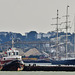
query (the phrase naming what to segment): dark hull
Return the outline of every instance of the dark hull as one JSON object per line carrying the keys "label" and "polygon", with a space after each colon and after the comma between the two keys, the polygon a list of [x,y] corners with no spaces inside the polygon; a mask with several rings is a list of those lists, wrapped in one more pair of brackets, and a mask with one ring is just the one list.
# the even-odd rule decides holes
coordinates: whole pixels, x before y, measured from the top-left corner
{"label": "dark hull", "polygon": [[51,64],[54,65],[75,65],[75,59],[72,59],[68,60],[50,60]]}
{"label": "dark hull", "polygon": [[23,65],[20,60],[14,60],[14,61],[4,64],[2,69],[0,70],[3,71],[16,71],[21,69],[22,67],[23,69]]}
{"label": "dark hull", "polygon": [[44,60],[23,60],[24,63],[50,63],[50,61]]}
{"label": "dark hull", "polygon": [[48,60],[50,61],[44,60],[39,60],[41,61],[35,60],[37,61],[32,60],[28,61],[24,60],[24,63],[51,63],[53,65],[75,65],[75,59],[72,59],[68,60]]}
{"label": "dark hull", "polygon": [[24,71],[75,71],[75,67],[71,66],[25,66],[23,70]]}

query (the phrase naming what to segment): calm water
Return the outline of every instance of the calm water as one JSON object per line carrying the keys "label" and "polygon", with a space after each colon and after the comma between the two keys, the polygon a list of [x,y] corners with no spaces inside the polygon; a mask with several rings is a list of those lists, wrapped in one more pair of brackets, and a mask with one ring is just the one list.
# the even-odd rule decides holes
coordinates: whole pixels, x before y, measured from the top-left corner
{"label": "calm water", "polygon": [[0,71],[0,75],[75,75],[75,72],[46,72],[42,71],[38,72],[40,71],[33,72],[35,71],[28,72],[27,70],[27,72],[21,71],[17,71],[19,72],[15,71],[11,72],[9,71],[5,72],[7,71],[2,72],[4,71]]}

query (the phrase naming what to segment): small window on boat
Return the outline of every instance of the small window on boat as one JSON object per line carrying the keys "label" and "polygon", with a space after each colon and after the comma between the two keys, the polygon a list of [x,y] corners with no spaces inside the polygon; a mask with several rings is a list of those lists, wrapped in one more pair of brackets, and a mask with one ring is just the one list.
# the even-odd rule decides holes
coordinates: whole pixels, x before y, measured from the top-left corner
{"label": "small window on boat", "polygon": [[13,55],[15,55],[15,52],[13,52]]}
{"label": "small window on boat", "polygon": [[16,52],[16,55],[18,55],[18,52]]}
{"label": "small window on boat", "polygon": [[10,53],[9,51],[9,55],[10,57]]}
{"label": "small window on boat", "polygon": [[4,59],[5,61],[5,58]]}

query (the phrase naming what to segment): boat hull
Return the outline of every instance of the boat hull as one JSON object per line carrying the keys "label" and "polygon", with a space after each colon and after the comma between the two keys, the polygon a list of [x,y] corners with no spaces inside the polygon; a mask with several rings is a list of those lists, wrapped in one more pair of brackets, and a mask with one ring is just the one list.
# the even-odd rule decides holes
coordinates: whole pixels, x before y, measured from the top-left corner
{"label": "boat hull", "polygon": [[49,63],[53,65],[75,65],[75,59],[70,59],[72,60],[67,59],[69,60],[48,60],[50,61],[43,60],[37,61],[39,60],[34,60],[26,61],[28,60],[23,60],[25,64],[26,63]]}
{"label": "boat hull", "polygon": [[50,60],[50,63],[53,65],[75,65],[75,59],[70,59],[72,60]]}
{"label": "boat hull", "polygon": [[0,70],[3,71],[14,71],[23,70],[24,64],[22,64],[21,60],[15,60],[10,62],[9,62],[3,65],[2,69]]}

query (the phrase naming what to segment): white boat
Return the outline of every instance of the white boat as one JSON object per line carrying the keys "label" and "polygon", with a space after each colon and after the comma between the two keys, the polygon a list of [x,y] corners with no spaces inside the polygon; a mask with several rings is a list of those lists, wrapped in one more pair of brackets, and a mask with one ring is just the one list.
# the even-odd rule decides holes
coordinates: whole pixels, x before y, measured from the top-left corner
{"label": "white boat", "polygon": [[[13,70],[14,72],[15,68],[17,70],[22,70],[24,66],[24,64],[22,60],[20,54],[19,56],[19,51],[14,48],[12,48],[10,49],[5,52],[6,56],[1,58],[0,61],[0,68],[3,70]],[[18,65],[18,66],[17,67],[17,65]],[[13,69],[13,67],[14,67],[14,68]]]}
{"label": "white boat", "polygon": [[19,57],[19,51],[17,50],[14,49],[16,48],[12,48],[10,49],[5,52],[6,56],[7,57],[2,57],[0,60],[0,64],[3,65],[11,61],[16,60],[22,60],[21,57],[20,55]]}
{"label": "white boat", "polygon": [[20,55],[19,56],[19,52],[20,51],[16,50],[17,49],[13,47],[14,42],[12,37],[12,48],[8,49],[5,53],[7,55],[1,58],[0,59],[0,69],[5,70],[12,70],[13,71],[18,70],[22,70],[24,66],[24,64]]}

